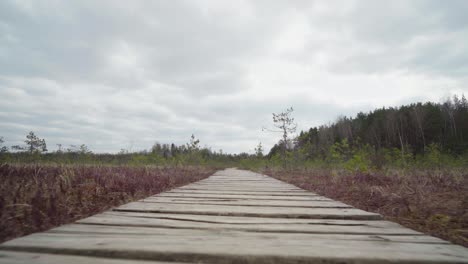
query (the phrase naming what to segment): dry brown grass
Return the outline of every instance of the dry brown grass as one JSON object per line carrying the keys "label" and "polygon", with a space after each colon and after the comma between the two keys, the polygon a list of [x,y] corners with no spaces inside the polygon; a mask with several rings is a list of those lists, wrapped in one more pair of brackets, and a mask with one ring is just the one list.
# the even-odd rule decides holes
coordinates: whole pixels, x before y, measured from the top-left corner
{"label": "dry brown grass", "polygon": [[299,170],[288,171],[271,169],[263,171],[264,173],[297,186],[346,203],[361,209],[382,214],[387,219],[428,234],[436,236],[464,246],[468,248],[468,171],[461,169],[433,170],[390,170],[384,173],[358,174],[352,174],[341,170],[325,169]]}
{"label": "dry brown grass", "polygon": [[85,166],[18,165],[17,165],[1,164],[0,169],[0,242],[16,237],[48,229],[52,227],[71,222],[119,205],[205,178],[214,173],[214,169],[198,167],[137,167]]}

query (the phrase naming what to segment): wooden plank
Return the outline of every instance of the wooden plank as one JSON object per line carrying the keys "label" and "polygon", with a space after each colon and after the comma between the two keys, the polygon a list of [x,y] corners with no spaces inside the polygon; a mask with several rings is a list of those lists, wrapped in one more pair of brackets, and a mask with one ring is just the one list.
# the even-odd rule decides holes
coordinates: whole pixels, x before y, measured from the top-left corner
{"label": "wooden plank", "polygon": [[315,195],[307,196],[296,196],[266,195],[238,194],[224,193],[226,194],[220,193],[201,193],[179,192],[167,192],[156,195],[150,197],[179,197],[208,198],[231,199],[240,199],[263,200],[291,200],[300,201],[298,200],[307,201],[332,201],[331,199],[320,196]]}
{"label": "wooden plank", "polygon": [[246,217],[211,215],[183,214],[148,213],[142,212],[131,212],[107,211],[101,214],[107,214],[119,216],[130,216],[146,218],[171,219],[184,221],[205,222],[210,223],[233,224],[239,225],[248,224],[256,224],[260,225],[269,224],[296,224],[296,223],[313,225],[313,224],[336,225],[365,225],[378,228],[384,223],[387,225],[391,225],[395,227],[402,227],[396,223],[386,221],[364,220],[353,220],[331,219],[314,219],[292,218],[277,218],[255,217]]}
{"label": "wooden plank", "polygon": [[219,183],[236,183],[240,181],[244,182],[255,183],[259,182],[276,183],[280,183],[287,184],[289,183],[282,182],[275,179],[269,178],[257,178],[259,179],[251,178],[234,179],[228,178],[220,179],[216,177],[212,176],[210,177],[199,181],[196,183],[212,183],[210,182]]}
{"label": "wooden plank", "polygon": [[259,195],[266,196],[264,195],[273,196],[279,196],[286,197],[290,196],[305,197],[317,196],[319,195],[313,193],[307,192],[287,192],[269,191],[265,191],[261,192],[257,191],[240,190],[232,190],[228,191],[216,190],[209,189],[209,190],[184,189],[183,189],[178,188],[164,193],[191,193],[214,194],[223,194],[246,195]]}
{"label": "wooden plank", "polygon": [[274,189],[288,190],[299,191],[306,191],[296,186],[282,182],[272,182],[263,180],[255,181],[249,181],[239,180],[237,181],[233,181],[229,182],[223,181],[202,181],[186,185],[179,188],[191,188],[195,187],[204,188],[235,188],[233,187],[242,188],[262,188],[267,190]]}
{"label": "wooden plank", "polygon": [[315,196],[319,196],[318,194],[312,193],[308,193],[286,192],[270,192],[242,191],[229,191],[207,190],[187,190],[176,189],[169,191],[163,193],[192,193],[213,194],[224,194],[245,195],[259,195],[280,196],[308,196],[306,197]]}
{"label": "wooden plank", "polygon": [[331,224],[326,222],[292,223],[272,223],[268,224],[248,223],[239,224],[225,223],[207,220],[208,221],[201,221],[182,219],[171,217],[169,219],[140,216],[103,214],[100,214],[77,221],[77,223],[86,224],[138,227],[176,228],[181,229],[198,229],[213,230],[220,229],[253,232],[295,233],[332,234],[349,234],[372,235],[423,235],[413,230],[394,225],[386,221],[372,221],[379,224],[368,224],[345,221],[338,223]]}
{"label": "wooden plank", "polygon": [[245,187],[230,188],[232,187],[226,188],[220,188],[222,187],[214,188],[192,187],[182,187],[175,190],[178,191],[210,191],[214,189],[217,191],[239,192],[246,192],[265,193],[270,193],[274,192],[279,193],[285,192],[289,194],[296,194],[303,195],[308,193],[306,191],[300,190],[285,189],[279,188],[249,188]]}
{"label": "wooden plank", "polygon": [[269,184],[274,184],[284,186],[289,186],[293,187],[298,188],[297,186],[271,178],[252,178],[232,179],[218,179],[212,176],[208,178],[195,182],[189,184],[204,184],[208,183],[223,184],[247,184],[245,183],[254,184],[262,183]]}
{"label": "wooden plank", "polygon": [[191,196],[187,197],[174,195],[174,197],[170,196],[153,196],[142,199],[141,201],[149,201],[154,200],[153,201],[160,199],[171,199],[175,201],[183,201],[204,202],[213,201],[222,202],[226,201],[235,202],[249,201],[254,202],[258,202],[258,204],[265,202],[268,203],[280,202],[289,203],[297,202],[302,203],[314,202],[321,203],[326,203],[330,204],[336,202],[332,200],[309,199],[303,200],[305,199],[289,199],[285,200],[281,199],[273,199],[243,198],[237,198],[221,196],[211,197],[195,197]]}
{"label": "wooden plank", "polygon": [[324,235],[310,234],[254,233],[222,230],[218,231],[196,230],[191,231],[174,229],[142,228],[141,234],[126,234],[121,232],[129,232],[127,227],[110,227],[83,225],[69,225],[61,227],[58,231],[40,233],[9,241],[0,245],[0,249],[25,250],[32,252],[52,253],[63,252],[71,254],[107,257],[121,257],[165,261],[182,261],[224,263],[303,263],[307,262],[336,263],[393,263],[397,262],[406,263],[468,263],[468,254],[466,249],[460,246],[440,244],[425,241],[436,239],[426,236],[375,236],[353,235]]}
{"label": "wooden plank", "polygon": [[210,181],[198,182],[187,185],[185,186],[212,186],[216,187],[221,186],[228,186],[257,187],[266,186],[274,188],[276,187],[279,188],[288,188],[298,190],[304,190],[294,185],[277,182],[270,182],[262,180],[254,181],[250,181],[240,180],[238,181]]}
{"label": "wooden plank", "polygon": [[242,187],[236,188],[198,188],[192,187],[190,188],[180,188],[172,190],[170,191],[179,192],[186,191],[193,192],[191,191],[205,192],[207,191],[211,192],[215,191],[217,192],[240,193],[255,193],[260,195],[263,194],[272,194],[291,195],[295,195],[299,196],[304,195],[308,196],[309,195],[316,195],[316,194],[308,192],[292,190],[278,189],[264,189],[244,188],[240,188]]}
{"label": "wooden plank", "polygon": [[281,185],[281,186],[277,185],[273,186],[270,184],[264,184],[264,185],[260,183],[256,184],[249,183],[243,184],[229,184],[225,183],[227,184],[192,184],[179,187],[177,187],[181,189],[188,188],[212,188],[216,191],[216,188],[227,187],[231,188],[235,187],[244,189],[245,188],[249,188],[249,187],[257,189],[262,187],[265,188],[265,191],[274,191],[274,189],[290,190],[293,191],[308,192],[308,191],[295,187],[285,186]]}
{"label": "wooden plank", "polygon": [[330,208],[310,208],[280,207],[260,207],[238,206],[206,205],[168,204],[149,203],[141,202],[132,202],[113,209],[115,211],[142,212],[171,213],[197,214],[214,215],[239,216],[279,217],[282,218],[304,218],[327,219],[344,219],[367,220],[379,220],[383,218],[380,215],[353,208],[340,209]]}
{"label": "wooden plank", "polygon": [[317,195],[317,194],[299,191],[295,191],[279,190],[274,191],[247,189],[218,189],[214,190],[212,189],[190,188],[184,189],[178,188],[180,189],[176,189],[169,191],[172,192],[196,192],[205,193],[210,192],[210,193],[214,192],[219,193],[242,194],[260,195],[264,195],[266,194],[276,196],[280,195],[281,196],[313,196]]}
{"label": "wooden plank", "polygon": [[278,218],[256,217],[208,215],[186,214],[175,214],[155,213],[133,212],[107,211],[101,214],[107,214],[119,216],[130,216],[146,218],[170,219],[200,222],[242,225],[245,224],[256,224],[260,225],[273,224],[308,224],[312,225],[316,224],[333,225],[346,225],[350,226],[355,225],[365,225],[377,228],[381,227],[383,225],[397,227],[401,227],[399,224],[386,221],[364,220],[353,220],[331,219],[315,219],[293,218]]}
{"label": "wooden plank", "polygon": [[166,203],[177,204],[190,204],[213,205],[238,206],[250,206],[281,207],[290,207],[313,208],[352,208],[352,207],[343,203],[337,202],[332,200],[324,201],[295,201],[273,200],[263,200],[241,199],[228,199],[224,198],[217,199],[195,198],[177,198],[158,196],[160,197],[149,197],[138,201],[141,202]]}
{"label": "wooden plank", "polygon": [[274,236],[278,235],[278,238],[290,239],[294,237],[305,240],[310,239],[320,239],[324,238],[338,240],[369,241],[406,242],[407,243],[425,243],[450,245],[450,243],[440,239],[418,233],[412,234],[400,234],[396,235],[392,234],[350,234],[318,233],[270,232],[247,232],[239,230],[217,229],[196,229],[176,228],[154,227],[128,226],[93,224],[69,224],[46,231],[42,234],[71,234],[97,236],[101,235],[124,236],[131,238],[142,236],[172,236],[179,239],[186,234],[199,236],[221,234],[224,236],[242,237],[255,239],[261,236]]}
{"label": "wooden plank", "polygon": [[296,186],[289,184],[278,182],[269,182],[264,180],[254,181],[249,181],[241,180],[239,181],[234,181],[230,182],[222,181],[201,181],[194,183],[189,184],[184,186],[202,186],[217,187],[230,186],[263,187],[261,186],[276,188],[274,187],[281,188],[287,188],[299,190],[303,190],[301,189]]}
{"label": "wooden plank", "polygon": [[91,263],[96,264],[183,264],[179,262],[165,262],[155,261],[139,260],[135,260],[104,258],[100,258],[84,256],[60,255],[55,254],[33,253],[22,252],[8,251],[0,251],[0,264],[29,264],[33,263],[38,264],[87,264]]}

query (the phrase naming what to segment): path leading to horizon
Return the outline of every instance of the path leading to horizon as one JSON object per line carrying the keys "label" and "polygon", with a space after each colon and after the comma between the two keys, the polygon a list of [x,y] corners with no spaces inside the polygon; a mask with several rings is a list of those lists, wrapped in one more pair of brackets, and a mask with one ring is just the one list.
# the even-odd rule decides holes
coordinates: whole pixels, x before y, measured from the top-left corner
{"label": "path leading to horizon", "polygon": [[380,215],[360,210],[261,174],[235,169],[229,169],[218,172],[206,179],[135,202],[129,203],[105,212],[57,228],[8,241],[0,245],[0,263],[95,263],[100,264],[115,263],[119,264],[170,263],[369,263],[377,262],[438,263],[468,263],[468,249],[418,232],[388,221],[384,221]]}

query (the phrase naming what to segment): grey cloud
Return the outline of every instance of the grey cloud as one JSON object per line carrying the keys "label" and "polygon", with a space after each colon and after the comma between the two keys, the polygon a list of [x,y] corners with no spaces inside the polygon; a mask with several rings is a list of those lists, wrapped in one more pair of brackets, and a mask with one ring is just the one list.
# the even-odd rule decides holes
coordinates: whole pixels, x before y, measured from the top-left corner
{"label": "grey cloud", "polygon": [[325,57],[326,65],[320,65],[335,73],[344,74],[362,73],[367,74],[391,72],[399,70],[419,71],[420,74],[460,77],[466,70],[468,64],[466,59],[467,53],[463,46],[468,37],[468,17],[464,14],[468,7],[468,3],[464,1],[454,1],[449,3],[438,1],[361,1],[341,3],[331,2],[325,4],[319,0],[303,8],[297,14],[306,16],[310,30],[306,37],[305,49],[296,54],[289,54],[290,59],[306,64],[320,63],[321,58]]}
{"label": "grey cloud", "polygon": [[[356,2],[302,1],[98,1],[50,1],[32,2],[2,1],[0,5],[0,134],[11,144],[20,144],[28,130],[34,130],[51,145],[87,143],[94,151],[117,151],[121,148],[131,146],[135,149],[149,148],[154,141],[183,144],[193,132],[207,145],[230,152],[251,150],[261,140],[268,148],[277,140],[276,135],[261,133],[261,127],[271,125],[271,114],[294,105],[296,118],[302,129],[332,121],[341,114],[350,115],[382,106],[417,98],[423,100],[429,95],[438,96],[441,92],[431,91],[434,85],[450,85],[450,91],[467,91],[468,80],[464,76],[467,69],[468,52],[464,45],[468,40],[468,19],[464,14],[467,1],[452,1],[448,3],[437,1],[360,1]],[[374,97],[380,92],[387,93],[386,88],[374,87],[376,76],[410,88],[414,83],[405,79],[425,77],[420,89],[392,100],[386,98],[374,103],[366,92],[371,90]],[[404,72],[399,76],[390,75],[394,71]],[[359,101],[352,91],[362,94]]]}
{"label": "grey cloud", "polygon": [[[98,82],[109,85],[142,86],[145,82],[139,82],[133,78],[127,79],[123,76],[133,74],[125,70],[116,76],[116,72],[109,69],[113,53],[120,52],[118,43],[126,45],[137,58],[137,65],[130,66],[144,68],[143,78],[154,79],[172,85],[181,85],[186,89],[210,92],[230,92],[243,87],[236,72],[241,72],[239,65],[230,61],[255,54],[255,50],[263,46],[262,40],[271,28],[264,25],[244,25],[239,28],[232,27],[204,15],[198,7],[181,1],[169,4],[162,2],[146,1],[133,4],[120,3],[121,7],[114,7],[112,2],[85,2],[72,2],[69,6],[62,4],[32,2],[35,9],[32,14],[21,12],[17,5],[7,2],[2,3],[2,22],[10,27],[2,33],[10,35],[18,41],[4,44],[7,56],[0,65],[3,73],[10,75],[16,74],[45,77],[66,82]],[[213,69],[222,73],[222,76],[213,75]]]}

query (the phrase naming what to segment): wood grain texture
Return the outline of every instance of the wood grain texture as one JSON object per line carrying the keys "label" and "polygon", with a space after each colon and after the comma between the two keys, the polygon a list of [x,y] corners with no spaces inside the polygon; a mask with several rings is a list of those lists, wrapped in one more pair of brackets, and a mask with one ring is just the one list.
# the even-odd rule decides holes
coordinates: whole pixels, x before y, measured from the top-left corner
{"label": "wood grain texture", "polygon": [[233,206],[213,205],[199,204],[195,205],[189,204],[166,204],[139,202],[133,202],[113,209],[116,211],[137,212],[153,212],[158,213],[189,214],[217,215],[232,216],[246,216],[265,217],[288,218],[332,219],[377,220],[382,219],[380,215],[353,208],[309,208],[287,207],[263,207],[241,206]]}
{"label": "wood grain texture", "polygon": [[183,264],[179,262],[171,262],[149,261],[139,261],[127,259],[103,258],[92,257],[55,254],[33,253],[20,252],[10,251],[0,251],[0,263],[19,264],[29,264],[33,263],[40,264],[105,264]]}

